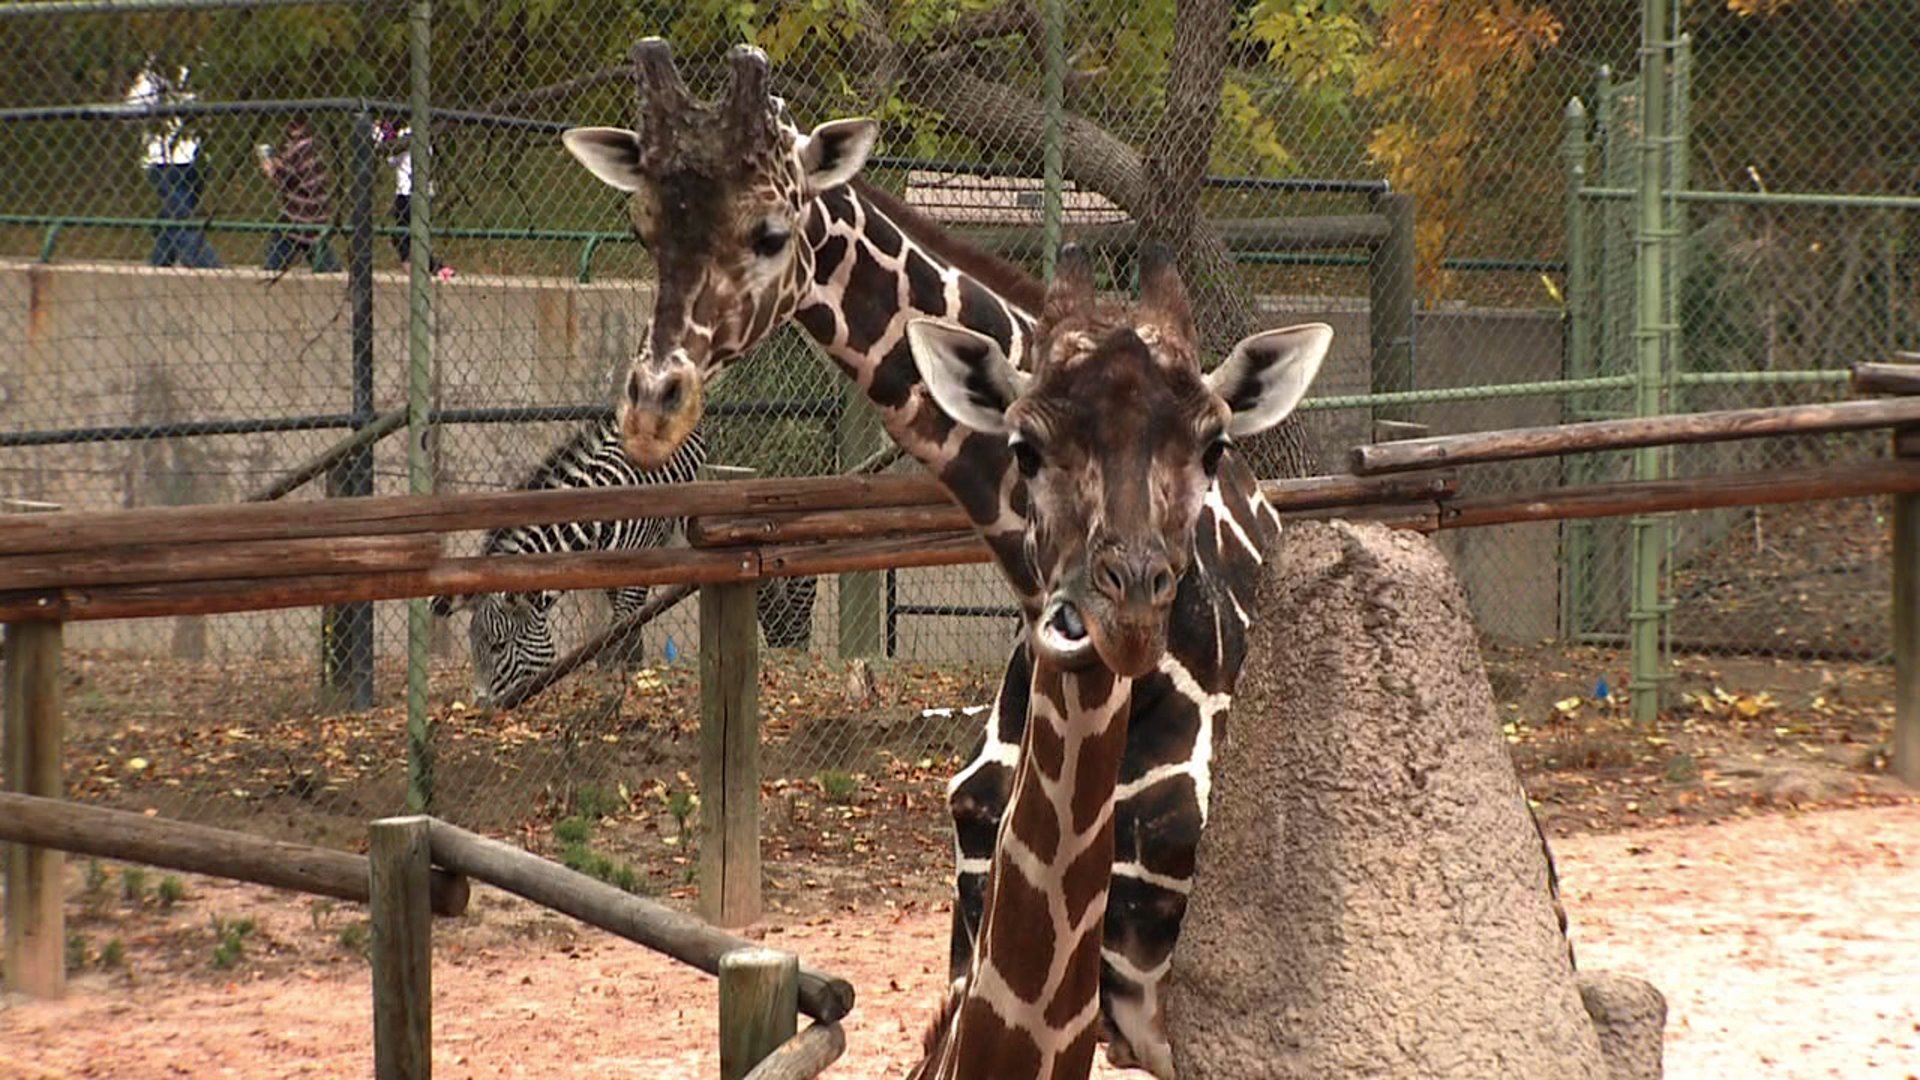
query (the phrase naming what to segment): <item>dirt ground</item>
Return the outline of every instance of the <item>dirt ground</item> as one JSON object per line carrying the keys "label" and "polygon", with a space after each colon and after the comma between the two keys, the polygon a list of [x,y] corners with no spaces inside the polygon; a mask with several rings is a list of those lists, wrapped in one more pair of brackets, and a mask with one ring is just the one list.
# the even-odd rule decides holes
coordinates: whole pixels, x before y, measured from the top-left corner
{"label": "dirt ground", "polygon": [[[1920,950],[1920,804],[1911,803],[1576,837],[1556,844],[1581,965],[1645,975],[1668,995],[1667,1075],[1675,1080],[1738,1078],[1909,1078],[1920,1075],[1920,999],[1912,982]],[[75,862],[75,930],[86,936],[90,965],[60,1002],[7,1001],[0,1009],[0,1075],[19,1079],[365,1076],[370,1068],[370,1006],[362,911],[220,881],[190,877],[186,897],[169,910],[124,901],[120,872],[109,873],[91,908],[82,866]],[[563,1077],[706,1078],[717,1072],[712,980],[494,891],[481,889],[468,916],[435,927],[435,1075],[454,1078]],[[902,1075],[944,983],[945,915],[929,906],[821,917],[773,916],[753,933],[857,984],[860,1002],[847,1023],[849,1054],[826,1075],[855,1080]],[[231,967],[214,967],[215,919],[253,922]],[[110,931],[126,946],[122,966],[100,970],[99,951]]]}

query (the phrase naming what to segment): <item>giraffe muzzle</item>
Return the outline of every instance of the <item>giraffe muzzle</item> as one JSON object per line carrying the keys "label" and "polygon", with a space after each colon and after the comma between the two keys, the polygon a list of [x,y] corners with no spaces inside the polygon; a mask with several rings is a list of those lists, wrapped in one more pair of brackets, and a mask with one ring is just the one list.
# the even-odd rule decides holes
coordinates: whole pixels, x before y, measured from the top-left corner
{"label": "giraffe muzzle", "polygon": [[653,470],[664,465],[690,438],[704,411],[704,382],[696,366],[679,352],[662,364],[655,365],[638,362],[632,367],[617,410],[617,420],[623,450],[637,468]]}

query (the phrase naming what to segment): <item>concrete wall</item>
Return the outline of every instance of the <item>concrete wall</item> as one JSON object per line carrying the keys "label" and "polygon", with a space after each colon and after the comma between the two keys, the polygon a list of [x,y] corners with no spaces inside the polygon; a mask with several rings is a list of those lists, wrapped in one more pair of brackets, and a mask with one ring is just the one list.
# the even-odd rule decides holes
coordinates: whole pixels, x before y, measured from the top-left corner
{"label": "concrete wall", "polygon": [[[348,412],[351,402],[352,321],[343,275],[158,270],[118,264],[45,266],[0,260],[0,432]],[[560,405],[608,400],[613,378],[632,351],[647,307],[647,292],[627,282],[581,285],[567,281],[467,276],[436,286],[435,387],[443,408]],[[56,503],[69,510],[236,502],[343,436],[335,429],[0,448],[0,498]],[[1550,313],[1432,312],[1418,320],[1418,384],[1423,387],[1556,378],[1561,364],[1558,322]],[[1451,535],[1446,541],[1488,632],[1534,639],[1554,632],[1558,603],[1555,526],[1527,526]],[[223,658],[315,654],[318,616],[310,611],[75,626],[74,644]],[[571,429],[564,423],[449,426],[433,446],[441,491],[510,487]],[[1323,318],[1337,329],[1334,350],[1314,389],[1320,395],[1362,393],[1370,383],[1365,302],[1291,300],[1267,305],[1273,324]],[[900,621],[902,655],[921,659],[997,661],[1004,653],[1009,628],[1003,619],[914,616]],[[405,403],[405,280],[380,273],[374,301],[375,409],[383,411]],[[1005,603],[1004,588],[990,567],[901,571],[898,595],[909,602],[985,605]],[[1555,398],[1425,407],[1415,417],[1438,433],[1554,421]],[[1366,415],[1350,410],[1309,413],[1309,428],[1324,468],[1339,469],[1347,447],[1367,438]],[[375,450],[375,492],[400,493],[405,486],[404,444],[396,437]],[[814,619],[816,648],[834,648],[836,590],[824,582]],[[691,652],[698,638],[688,610],[648,637],[653,649],[671,633],[680,652]],[[380,648],[391,656],[404,648],[401,606],[382,605]],[[582,628],[601,618],[597,596],[573,601]],[[292,498],[318,500],[321,488],[311,484]],[[1551,483],[1551,476],[1516,476],[1514,483]]]}

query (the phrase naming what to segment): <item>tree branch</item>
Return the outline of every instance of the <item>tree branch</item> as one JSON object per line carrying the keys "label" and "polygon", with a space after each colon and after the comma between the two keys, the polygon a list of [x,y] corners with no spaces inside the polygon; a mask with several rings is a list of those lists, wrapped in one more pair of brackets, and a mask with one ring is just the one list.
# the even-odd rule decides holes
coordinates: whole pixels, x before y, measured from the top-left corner
{"label": "tree branch", "polygon": [[[1198,200],[1217,123],[1223,49],[1229,24],[1222,0],[1192,5],[1183,0],[1177,20],[1167,108],[1156,131],[1153,161],[1101,127],[1069,112],[1062,125],[1063,172],[1080,188],[1101,193],[1140,223],[1143,239],[1156,236],[1177,252],[1206,350],[1219,356],[1255,327],[1251,300],[1243,291],[1229,247],[1199,212]],[[911,60],[902,67],[899,93],[911,103],[939,114],[948,129],[986,145],[1014,150],[1013,163],[1038,168],[1047,130],[1044,106],[1007,85],[979,77],[961,62],[930,56]],[[1296,414],[1270,433],[1242,446],[1261,476],[1293,477],[1313,474],[1316,463],[1302,423]],[[1220,8],[1206,19],[1188,15],[1189,6]],[[1184,68],[1210,68],[1213,74],[1178,74]]]}

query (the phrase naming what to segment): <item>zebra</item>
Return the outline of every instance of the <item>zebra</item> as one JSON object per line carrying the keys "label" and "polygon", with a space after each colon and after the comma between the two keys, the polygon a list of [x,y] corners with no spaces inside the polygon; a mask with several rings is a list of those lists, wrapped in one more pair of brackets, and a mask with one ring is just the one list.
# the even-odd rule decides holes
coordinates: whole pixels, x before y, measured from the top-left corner
{"label": "zebra", "polygon": [[[547,591],[484,594],[476,597],[437,597],[432,611],[441,617],[470,606],[469,637],[474,669],[473,691],[477,704],[486,704],[553,665],[557,657],[548,617],[561,592]],[[629,463],[612,417],[585,425],[552,452],[517,488],[537,490],[692,482],[706,459],[705,442],[698,431],[661,467],[643,472]],[[666,546],[683,525],[678,518],[641,518],[637,519],[518,526],[489,530],[482,548],[483,555],[619,550]],[[645,586],[623,586],[606,589],[615,621],[639,609],[649,593]]]}

